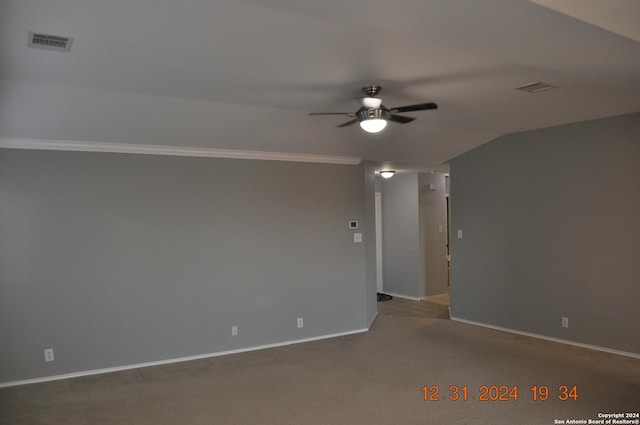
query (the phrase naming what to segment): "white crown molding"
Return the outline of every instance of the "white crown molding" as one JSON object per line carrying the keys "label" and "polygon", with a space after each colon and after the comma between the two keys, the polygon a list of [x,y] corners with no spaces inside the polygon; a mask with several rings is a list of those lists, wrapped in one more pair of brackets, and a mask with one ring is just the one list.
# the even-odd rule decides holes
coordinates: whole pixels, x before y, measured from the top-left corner
{"label": "white crown molding", "polygon": [[14,138],[0,137],[0,148],[21,149],[97,152],[178,156],[260,160],[320,163],[350,165],[357,165],[361,162],[361,158],[354,157],[310,154],[285,153],[281,152],[255,151],[186,147],[138,144],[112,143],[58,140]]}

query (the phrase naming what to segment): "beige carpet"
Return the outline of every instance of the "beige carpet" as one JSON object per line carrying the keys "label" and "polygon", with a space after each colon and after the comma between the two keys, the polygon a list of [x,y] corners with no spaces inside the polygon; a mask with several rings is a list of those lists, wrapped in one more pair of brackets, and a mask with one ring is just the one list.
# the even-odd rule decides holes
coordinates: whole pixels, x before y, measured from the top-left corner
{"label": "beige carpet", "polygon": [[435,295],[426,297],[425,301],[427,302],[439,304],[449,306],[450,302],[450,297],[448,293],[444,294],[438,295]]}
{"label": "beige carpet", "polygon": [[[210,359],[4,389],[0,389],[0,423],[16,425],[57,424],[61,425],[170,424],[368,424],[554,424],[554,419],[597,419],[598,413],[633,412],[640,410],[640,360],[612,355],[467,325],[447,320],[447,307],[438,304],[395,299],[378,303],[380,314],[370,332],[332,339]],[[579,399],[532,401],[531,385],[577,386]],[[473,401],[482,385],[518,386],[520,399],[507,401]],[[449,385],[468,386],[468,401],[424,401],[421,387],[439,385],[441,396],[447,396]]]}

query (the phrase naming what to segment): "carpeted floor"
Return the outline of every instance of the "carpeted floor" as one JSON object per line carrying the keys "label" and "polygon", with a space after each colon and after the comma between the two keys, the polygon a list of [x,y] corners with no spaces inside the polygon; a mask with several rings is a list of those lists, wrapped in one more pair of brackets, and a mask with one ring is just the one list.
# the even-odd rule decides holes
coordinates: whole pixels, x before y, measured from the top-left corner
{"label": "carpeted floor", "polygon": [[450,303],[450,297],[449,293],[445,293],[445,294],[429,296],[424,300],[427,302],[434,303],[448,306]]}
{"label": "carpeted floor", "polygon": [[[46,383],[0,389],[0,423],[16,425],[57,424],[63,425],[168,424],[368,424],[554,424],[556,419],[598,419],[598,413],[640,412],[640,360],[520,336],[449,321],[447,307],[439,304],[394,299],[378,304],[379,314],[370,332],[320,341],[209,359]],[[499,401],[478,401],[482,385],[518,387],[519,400]],[[532,401],[532,385],[557,388],[561,385],[577,388],[578,398],[560,401],[558,390],[551,391],[547,401]],[[467,386],[468,400],[449,401],[450,385]],[[436,387],[440,390],[438,401],[424,401],[422,389],[425,385],[432,396]]]}

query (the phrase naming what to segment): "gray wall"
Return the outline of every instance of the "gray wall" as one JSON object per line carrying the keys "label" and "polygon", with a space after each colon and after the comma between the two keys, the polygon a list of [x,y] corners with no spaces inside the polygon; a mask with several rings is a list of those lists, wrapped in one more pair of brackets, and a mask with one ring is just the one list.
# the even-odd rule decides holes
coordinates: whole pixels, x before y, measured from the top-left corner
{"label": "gray wall", "polygon": [[[640,283],[640,114],[624,116],[504,136],[451,161],[452,257],[451,307],[453,317],[640,354]],[[569,328],[561,328],[561,316],[569,317]],[[463,229],[463,239],[455,238],[456,229]]]}
{"label": "gray wall", "polygon": [[418,175],[419,183],[419,204],[421,247],[423,262],[423,270],[425,294],[427,296],[443,294],[447,292],[446,228],[447,222],[446,218],[445,177],[443,173],[424,173]]}
{"label": "gray wall", "polygon": [[[356,244],[346,222],[351,219],[365,220],[364,166],[335,165],[95,153],[33,151],[0,149],[0,382],[19,380],[231,350],[367,328],[374,296],[366,285],[365,243]],[[56,361],[44,364],[43,349],[54,347]],[[304,329],[296,328],[296,317],[304,317]],[[231,325],[239,325],[239,336],[231,337]]]}
{"label": "gray wall", "polygon": [[382,186],[382,225],[383,257],[383,290],[387,292],[414,298],[418,298],[424,295],[424,291],[422,283],[423,275],[423,263],[421,252],[419,226],[418,175],[414,173],[398,173],[391,178],[383,181]]}

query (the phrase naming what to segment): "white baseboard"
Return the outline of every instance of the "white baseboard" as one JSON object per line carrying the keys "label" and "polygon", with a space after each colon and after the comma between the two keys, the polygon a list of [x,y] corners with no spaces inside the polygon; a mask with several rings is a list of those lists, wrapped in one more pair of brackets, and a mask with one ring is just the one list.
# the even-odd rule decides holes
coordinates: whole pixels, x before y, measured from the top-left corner
{"label": "white baseboard", "polygon": [[370,329],[371,328],[378,317],[378,313],[377,310],[374,316],[368,325],[368,329]]}
{"label": "white baseboard", "polygon": [[587,344],[542,335],[518,330],[476,322],[454,317],[451,317],[451,320],[463,323],[487,328],[534,338],[541,339],[563,344],[570,345],[593,350],[629,357],[640,359],[640,354],[628,352]]}
{"label": "white baseboard", "polygon": [[0,383],[0,388],[31,384],[86,376],[107,373],[122,371],[133,369],[156,366],[222,356],[266,349],[290,345],[327,339],[343,336],[367,332],[369,328],[324,335],[320,336],[277,343],[225,351],[170,359],[108,368],[91,370],[44,377],[24,380]]}

